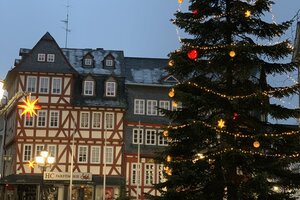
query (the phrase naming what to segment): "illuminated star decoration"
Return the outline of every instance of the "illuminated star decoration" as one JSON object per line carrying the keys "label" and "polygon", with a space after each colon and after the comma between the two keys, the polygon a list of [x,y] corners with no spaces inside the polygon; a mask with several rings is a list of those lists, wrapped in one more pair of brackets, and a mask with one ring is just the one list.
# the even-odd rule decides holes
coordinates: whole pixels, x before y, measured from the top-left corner
{"label": "illuminated star decoration", "polygon": [[218,127],[222,129],[222,127],[223,129],[225,125],[225,121],[222,119],[221,118],[218,122]]}
{"label": "illuminated star decoration", "polygon": [[26,102],[23,98],[22,100],[24,104],[22,104],[18,105],[18,108],[22,108],[23,109],[23,113],[22,111],[21,115],[28,114],[29,117],[29,114],[32,118],[33,115],[37,115],[37,114],[35,110],[41,109],[41,107],[35,104],[38,102],[38,98],[32,101],[27,97],[26,98]]}
{"label": "illuminated star decoration", "polygon": [[34,160],[30,160],[32,161],[28,161],[28,167],[30,168],[34,168],[36,163],[35,162]]}

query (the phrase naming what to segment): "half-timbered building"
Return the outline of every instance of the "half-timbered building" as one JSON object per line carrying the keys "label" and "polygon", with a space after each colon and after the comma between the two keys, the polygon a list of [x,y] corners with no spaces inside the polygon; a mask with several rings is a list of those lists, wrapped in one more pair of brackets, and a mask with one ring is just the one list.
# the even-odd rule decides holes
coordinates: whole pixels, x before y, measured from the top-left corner
{"label": "half-timbered building", "polygon": [[[5,78],[5,87],[8,93],[8,105],[4,115],[3,155],[7,158],[2,160],[2,177],[1,182],[4,186],[2,193],[3,199],[40,199],[45,194],[48,198],[58,200],[72,199],[85,200],[100,200],[104,197],[108,200],[127,195],[139,199],[146,199],[145,194],[158,194],[152,185],[163,179],[162,166],[154,163],[154,155],[167,145],[167,139],[162,134],[163,127],[168,125],[168,121],[159,109],[177,109],[178,103],[172,102],[168,96],[169,89],[177,81],[174,77],[168,75],[164,69],[167,65],[167,59],[125,57],[122,51],[115,50],[67,48],[60,48],[52,36],[47,32],[32,49],[20,48],[20,57]],[[55,159],[54,164],[41,167],[35,162],[35,158],[40,154],[42,150],[47,150]],[[25,100],[31,103],[37,101],[40,109],[36,110],[36,115],[23,114],[23,108],[18,106]]]}

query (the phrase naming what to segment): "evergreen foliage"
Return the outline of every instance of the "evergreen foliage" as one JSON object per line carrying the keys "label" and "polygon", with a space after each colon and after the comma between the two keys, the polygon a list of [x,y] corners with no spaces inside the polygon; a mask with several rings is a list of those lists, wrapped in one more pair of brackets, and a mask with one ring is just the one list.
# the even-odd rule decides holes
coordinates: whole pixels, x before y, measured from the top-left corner
{"label": "evergreen foliage", "polygon": [[[299,186],[300,181],[299,170],[293,170],[299,160],[300,153],[299,136],[300,132],[297,127],[271,123],[267,121],[267,116],[277,119],[299,118],[299,110],[287,108],[270,102],[270,97],[281,98],[296,94],[299,88],[299,84],[278,88],[269,84],[266,76],[276,74],[282,74],[296,70],[298,63],[284,61],[293,51],[289,40],[274,42],[276,38],[281,37],[292,24],[293,20],[280,23],[264,21],[264,14],[269,13],[273,2],[269,0],[190,0],[189,10],[185,12],[178,11],[175,15],[174,24],[187,33],[188,37],[181,40],[182,44],[181,48],[169,54],[171,63],[166,69],[181,82],[174,87],[175,94],[173,100],[177,102],[182,102],[183,107],[175,111],[164,110],[166,116],[170,118],[172,122],[166,129],[170,143],[158,160],[164,164],[166,180],[155,187],[161,191],[161,196],[153,196],[152,199],[189,200],[234,200],[257,199],[262,200],[293,199],[293,193]],[[218,126],[221,119],[225,122],[224,127]]]}

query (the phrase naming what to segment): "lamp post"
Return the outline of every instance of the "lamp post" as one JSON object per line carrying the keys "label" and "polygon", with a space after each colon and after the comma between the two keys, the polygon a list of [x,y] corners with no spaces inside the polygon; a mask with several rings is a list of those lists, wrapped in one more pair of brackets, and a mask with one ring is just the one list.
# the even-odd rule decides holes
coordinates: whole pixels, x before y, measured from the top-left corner
{"label": "lamp post", "polygon": [[42,181],[40,189],[40,199],[42,200],[46,199],[44,188],[44,172],[46,171],[47,167],[51,167],[51,166],[55,161],[55,157],[51,156],[47,150],[42,150],[39,155],[35,157],[35,160],[39,168],[41,169],[42,173]]}

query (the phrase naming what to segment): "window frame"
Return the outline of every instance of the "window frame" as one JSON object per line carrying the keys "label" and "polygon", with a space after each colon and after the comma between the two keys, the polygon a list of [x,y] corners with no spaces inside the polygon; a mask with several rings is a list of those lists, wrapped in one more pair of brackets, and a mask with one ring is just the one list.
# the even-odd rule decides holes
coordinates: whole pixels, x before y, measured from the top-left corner
{"label": "window frame", "polygon": [[[98,146],[93,145],[92,147],[91,145],[90,152],[90,163],[95,164],[99,164],[101,160],[101,148],[102,147]],[[97,152],[96,152],[98,155],[99,156],[95,155],[95,150],[97,150]],[[97,160],[94,159],[96,158]]]}
{"label": "window frame", "polygon": [[[37,77],[35,76],[29,76],[27,77],[26,86],[26,90],[27,92],[36,93],[37,89]],[[30,88],[29,86],[30,84]]]}
{"label": "window frame", "polygon": [[[51,92],[53,94],[61,94],[62,90],[62,78],[56,77],[57,78],[52,78],[52,82],[51,87],[52,85]],[[57,83],[55,82],[58,81]],[[58,86],[57,84],[58,82]]]}
{"label": "window frame", "polygon": [[[24,162],[29,161],[32,159],[32,145],[30,144],[24,144],[23,148],[23,152],[22,159]],[[29,149],[26,149],[27,146]]]}
{"label": "window frame", "polygon": [[137,115],[145,115],[145,100],[143,99],[134,99],[134,114]]}
{"label": "window frame", "polygon": [[37,61],[40,62],[45,62],[46,60],[46,54],[44,53],[38,53],[37,56]]}
{"label": "window frame", "polygon": [[[88,161],[88,146],[86,145],[79,145],[78,148],[78,160],[77,158],[78,163],[87,163]],[[85,159],[86,160],[81,160],[81,159]],[[82,151],[83,150],[85,151]]]}
{"label": "window frame", "polygon": [[[81,111],[80,114],[80,128],[89,128],[90,126],[90,112],[86,111]],[[84,119],[84,115],[86,116]]]}
{"label": "window frame", "polygon": [[[113,164],[114,158],[114,147],[112,146],[106,146],[105,153],[105,157],[104,157],[106,164]],[[112,152],[108,152],[108,149],[112,150],[110,151]]]}
{"label": "window frame", "polygon": [[[159,103],[159,108],[161,109],[170,110],[170,101],[166,100],[160,100]],[[159,109],[159,116],[165,116],[165,114],[163,114]]]}
{"label": "window frame", "polygon": [[[45,110],[38,110],[37,113],[38,114],[37,117],[37,127],[46,127],[47,121],[47,111]],[[42,121],[42,123],[44,124],[40,125]],[[40,114],[43,113],[45,114]]]}
{"label": "window frame", "polygon": [[[144,142],[143,143],[144,139],[144,129],[140,128],[133,128],[132,131],[132,144],[143,144]],[[138,131],[140,135],[140,143],[138,143]],[[140,129],[140,133],[139,131]]]}
{"label": "window frame", "polygon": [[85,96],[93,96],[94,94],[94,81],[86,80],[85,79],[83,86],[83,91]]}
{"label": "window frame", "polygon": [[105,86],[105,96],[108,97],[116,97],[116,89],[117,85],[116,81],[106,81]]}
{"label": "window frame", "polygon": [[145,163],[144,170],[145,170],[144,175],[144,184],[148,186],[153,184],[154,182],[155,177],[154,173],[155,165],[152,163]]}
{"label": "window frame", "polygon": [[156,129],[146,129],[145,132],[145,144],[148,145],[156,145],[157,132]]}
{"label": "window frame", "polygon": [[[92,112],[92,128],[97,129],[101,129],[102,127],[102,112]],[[95,121],[95,115],[98,114],[100,115],[99,120],[98,122]],[[98,125],[99,122],[99,126],[95,126],[96,122]]]}
{"label": "window frame", "polygon": [[147,100],[146,103],[147,112],[145,113],[149,116],[157,116],[157,105],[158,107],[157,102],[157,100]]}
{"label": "window frame", "polygon": [[[115,116],[115,113],[113,112],[105,112],[104,115],[104,125],[105,129],[109,130],[113,130],[115,125],[115,118],[114,120]],[[108,119],[108,117],[107,119],[108,115],[111,115],[112,117]],[[107,123],[107,120],[110,120],[109,123]],[[110,124],[111,126],[108,127],[108,124]]]}
{"label": "window frame", "polygon": [[49,62],[54,63],[55,61],[55,54],[47,54],[47,62]]}
{"label": "window frame", "polygon": [[[49,127],[51,128],[55,128],[59,127],[59,121],[60,115],[59,111],[50,111],[49,114]],[[54,115],[51,115],[55,113],[57,113],[57,115],[53,116]],[[53,124],[54,122],[54,126]]]}
{"label": "window frame", "polygon": [[[49,92],[49,77],[40,77],[39,82],[39,93],[44,94],[48,94]],[[48,80],[43,82],[44,81],[41,80]],[[46,85],[45,83],[46,81]],[[43,91],[44,90],[46,91]]]}

